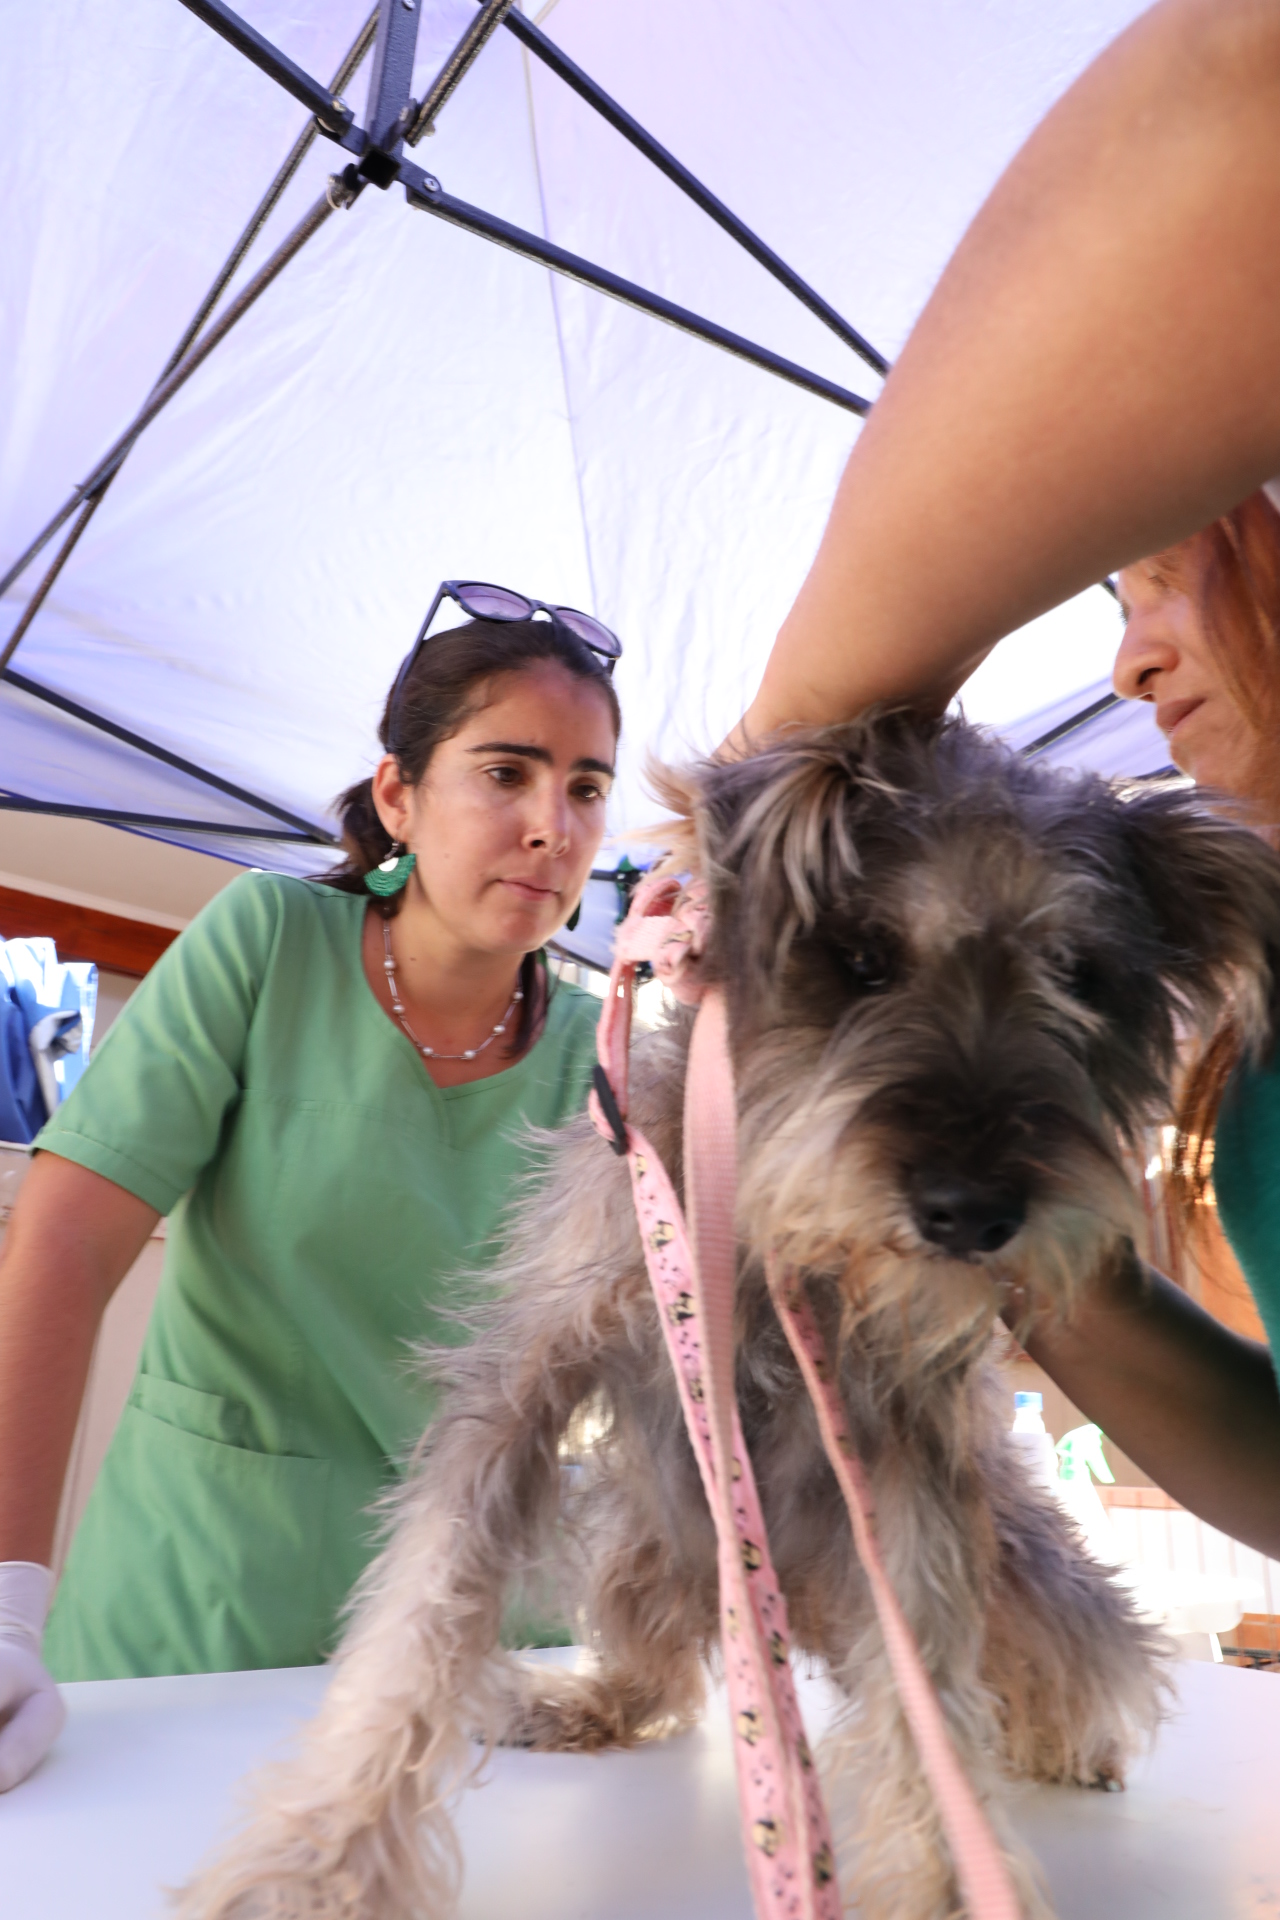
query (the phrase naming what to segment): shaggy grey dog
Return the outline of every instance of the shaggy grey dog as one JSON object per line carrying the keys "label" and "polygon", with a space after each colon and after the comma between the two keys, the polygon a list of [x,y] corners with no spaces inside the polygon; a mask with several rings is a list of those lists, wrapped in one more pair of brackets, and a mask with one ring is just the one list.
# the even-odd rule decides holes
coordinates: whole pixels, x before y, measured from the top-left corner
{"label": "shaggy grey dog", "polygon": [[[824,1661],[851,1702],[831,1763],[852,1779],[859,1826],[850,1854],[861,1912],[901,1920],[947,1920],[961,1908],[946,1848],[899,1705],[838,1490],[762,1275],[767,1253],[799,1272],[839,1359],[846,1413],[875,1492],[887,1568],[938,1688],[963,1762],[991,1807],[1028,1915],[1049,1910],[998,1809],[1002,1775],[1083,1785],[1120,1783],[1128,1756],[1160,1718],[1162,1648],[1013,1453],[990,1355],[1001,1308],[1067,1313],[1092,1276],[1132,1254],[1138,1209],[1121,1160],[1125,1141],[1168,1108],[1178,1032],[1216,1018],[1229,1001],[1253,1046],[1270,1035],[1273,960],[1280,949],[1280,864],[1259,840],[1177,792],[1122,799],[1104,784],[1036,770],[964,726],[888,716],[775,744],[740,764],[697,767],[678,791],[714,911],[704,970],[727,990],[740,1108],[738,1384],[742,1415],[796,1644]],[[651,1738],[697,1717],[718,1634],[715,1543],[640,1251],[625,1167],[582,1119],[549,1148],[549,1176],[520,1212],[487,1328],[453,1360],[454,1386],[398,1497],[390,1541],[362,1584],[326,1701],[294,1759],[261,1778],[248,1829],[184,1896],[186,1920],[435,1920],[451,1907],[459,1871],[447,1797],[477,1766],[476,1739],[582,1751]],[[579,1632],[596,1657],[588,1673],[528,1668],[499,1649],[503,1596],[546,1557],[564,1562],[573,1539],[583,1571]],[[683,1014],[636,1047],[631,1113],[676,1173],[689,1021]],[[566,1497],[562,1443],[589,1406],[605,1430]]]}

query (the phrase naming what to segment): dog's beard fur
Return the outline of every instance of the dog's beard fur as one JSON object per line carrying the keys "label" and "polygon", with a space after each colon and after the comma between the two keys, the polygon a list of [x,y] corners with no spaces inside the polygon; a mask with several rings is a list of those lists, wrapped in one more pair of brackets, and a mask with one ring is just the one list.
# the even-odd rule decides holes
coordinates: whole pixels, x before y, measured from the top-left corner
{"label": "dog's beard fur", "polygon": [[[963,1763],[990,1804],[1028,1915],[1047,1912],[1043,1892],[999,1813],[1000,1776],[1112,1784],[1161,1711],[1162,1649],[1010,1447],[989,1348],[1000,1307],[1064,1314],[1110,1262],[1130,1258],[1136,1215],[1122,1148],[1167,1107],[1177,1031],[1215,1020],[1229,1000],[1250,1045],[1268,1035],[1280,905],[1276,860],[1256,839],[1173,794],[1122,802],[1104,786],[1038,773],[961,726],[887,717],[787,742],[735,766],[703,767],[673,786],[712,892],[714,932],[702,966],[729,994],[740,1112],[738,1394],[795,1643],[825,1660],[851,1701],[830,1765],[857,1790],[849,1855],[862,1912],[902,1920],[949,1920],[959,1907],[950,1861],[901,1711],[837,1489],[764,1280],[767,1259],[798,1275],[835,1351],[848,1417],[875,1492],[888,1571],[939,1689]],[[479,1337],[447,1360],[453,1390],[393,1505],[390,1541],[361,1584],[328,1699],[294,1760],[261,1781],[249,1830],[185,1895],[187,1920],[434,1920],[452,1905],[459,1868],[446,1799],[479,1762],[475,1739],[581,1750],[646,1738],[696,1717],[718,1634],[715,1543],[643,1265],[625,1169],[581,1120],[549,1146],[550,1176],[524,1199]],[[532,1673],[498,1651],[503,1595],[551,1553],[582,1570],[579,1622],[596,1670]],[[679,1180],[687,1013],[636,1047],[631,1112]],[[563,1501],[559,1446],[585,1404],[604,1411],[605,1429],[570,1500]]]}

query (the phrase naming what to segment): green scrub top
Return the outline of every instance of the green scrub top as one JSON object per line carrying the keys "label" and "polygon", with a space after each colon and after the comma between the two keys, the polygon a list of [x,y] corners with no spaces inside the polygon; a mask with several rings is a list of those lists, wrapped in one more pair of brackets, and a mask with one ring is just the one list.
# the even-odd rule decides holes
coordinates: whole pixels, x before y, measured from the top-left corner
{"label": "green scrub top", "polygon": [[247,873],[218,895],[148,975],[35,1145],[103,1175],[170,1218],[163,1275],[133,1388],[69,1554],[46,1634],[46,1660],[61,1681],[312,1664],[332,1649],[340,1606],[377,1545],[370,1509],[430,1416],[433,1396],[411,1366],[410,1341],[462,1341],[455,1269],[482,1268],[497,1248],[502,1213],[538,1154],[529,1129],[557,1127],[585,1104],[599,1001],[562,983],[552,991],[543,1036],[518,1063],[478,1083],[437,1089],[412,1044],[379,1007],[364,975],[360,944],[367,901],[318,883]]}
{"label": "green scrub top", "polygon": [[1228,1085],[1214,1134],[1213,1181],[1220,1221],[1253,1295],[1274,1357],[1280,1354],[1280,1060],[1279,1056],[1264,1068],[1238,1069]]}

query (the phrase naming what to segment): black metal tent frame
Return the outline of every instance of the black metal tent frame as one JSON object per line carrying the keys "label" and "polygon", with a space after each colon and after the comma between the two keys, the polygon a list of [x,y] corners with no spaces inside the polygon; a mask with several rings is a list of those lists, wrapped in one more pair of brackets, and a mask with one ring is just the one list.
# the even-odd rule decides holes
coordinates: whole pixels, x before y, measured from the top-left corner
{"label": "black metal tent frame", "polygon": [[[421,0],[378,0],[327,88],[322,86],[219,0],[182,0],[187,7],[308,109],[311,116],[206,294],[139,413],[0,579],[1,599],[70,519],[71,526],[0,652],[0,681],[246,805],[277,825],[260,827],[54,803],[0,790],[0,810],[64,815],[147,830],[209,833],[231,838],[332,845],[335,837],[320,827],[14,669],[13,657],[139,436],[333,212],[350,208],[369,184],[383,190],[401,184],[409,204],[676,327],[857,415],[866,416],[869,400],[538,236],[455,198],[403,151],[434,130],[435,119],[497,27],[503,26],[637,149],[880,376],[889,364],[877,350],[597,84],[506,0],[485,0],[420,102],[410,96]],[[319,134],[352,156],[318,200],[210,326],[214,310]],[[360,126],[341,94],[373,48],[366,128]]]}

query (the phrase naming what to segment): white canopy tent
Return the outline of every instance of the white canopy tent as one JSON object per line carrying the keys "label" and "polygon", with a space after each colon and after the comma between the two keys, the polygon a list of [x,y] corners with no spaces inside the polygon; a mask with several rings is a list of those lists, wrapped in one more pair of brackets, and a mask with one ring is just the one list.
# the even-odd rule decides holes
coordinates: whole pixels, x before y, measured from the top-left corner
{"label": "white canopy tent", "polygon": [[[859,421],[844,408],[414,208],[397,184],[331,216],[139,439],[12,658],[0,687],[0,791],[49,808],[172,822],[144,830],[247,863],[308,872],[324,861],[316,845],[272,836],[332,826],[328,801],[373,762],[379,703],[441,577],[485,578],[595,612],[620,633],[626,737],[612,825],[629,829],[651,817],[642,758],[709,747],[740,713],[810,559]],[[888,10],[836,0],[746,7],[723,0],[552,0],[535,17],[549,36],[891,360],[964,227],[1019,142],[1081,67],[1140,9],[1127,0],[907,0]],[[177,0],[55,0],[6,12],[0,301],[0,572],[5,571],[136,414],[300,127],[306,111]],[[412,158],[454,195],[599,264],[872,400],[880,382],[853,352],[507,31],[498,28]],[[965,689],[966,710],[1026,745],[1096,702],[1119,634],[1114,604],[1097,588],[1004,644]],[[368,0],[243,0],[252,27],[326,83],[361,27]],[[1163,744],[1142,714],[1059,730],[1053,753],[1135,775],[1164,765]],[[224,308],[352,155],[318,139],[231,285]],[[421,95],[476,12],[475,0],[422,0],[412,94]],[[293,817],[292,825],[49,704],[51,690]],[[0,610],[0,652],[58,545],[56,538],[9,587]],[[344,93],[363,124],[370,59]]]}

